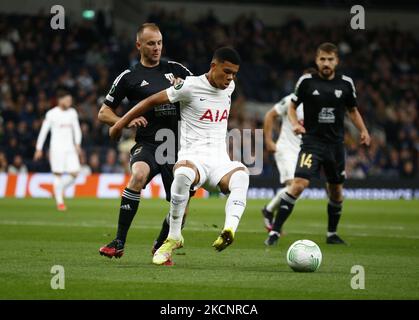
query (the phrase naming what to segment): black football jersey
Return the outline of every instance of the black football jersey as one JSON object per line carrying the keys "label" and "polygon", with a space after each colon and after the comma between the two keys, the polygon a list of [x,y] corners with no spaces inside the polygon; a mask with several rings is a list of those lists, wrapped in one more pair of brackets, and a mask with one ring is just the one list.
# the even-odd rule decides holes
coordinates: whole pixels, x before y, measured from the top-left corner
{"label": "black football jersey", "polygon": [[345,75],[335,74],[334,78],[330,80],[324,79],[317,74],[305,74],[297,82],[295,91],[292,97],[292,101],[298,105],[303,102],[304,118],[304,125],[306,132],[303,136],[303,144],[312,141],[318,141],[328,143],[338,143],[343,142],[344,136],[344,118],[346,111],[351,109],[357,106],[355,86],[351,78]]}
{"label": "black football jersey", "polygon": [[[176,78],[180,78],[184,79],[193,74],[185,67],[179,63],[172,61],[161,60],[159,65],[154,67],[146,67],[139,63],[131,68],[124,71],[116,78],[110,90],[105,99],[104,103],[113,109],[117,108],[124,98],[128,99],[130,109],[139,102],[154,94],[171,86],[171,82]],[[163,143],[155,139],[157,131],[161,129],[171,129],[176,135],[177,142],[178,121],[180,118],[179,104],[167,104],[155,107],[144,115],[148,122],[148,126],[137,128],[136,139],[136,143],[150,143],[156,145]]]}

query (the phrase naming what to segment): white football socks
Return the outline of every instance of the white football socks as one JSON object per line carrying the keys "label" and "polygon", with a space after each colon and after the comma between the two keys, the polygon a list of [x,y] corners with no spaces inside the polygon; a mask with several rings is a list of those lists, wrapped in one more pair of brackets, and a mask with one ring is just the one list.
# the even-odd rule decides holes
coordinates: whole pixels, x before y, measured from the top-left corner
{"label": "white football socks", "polygon": [[196,175],[194,170],[188,167],[179,167],[174,174],[174,179],[171,188],[170,216],[170,227],[169,231],[168,238],[176,240],[180,240],[182,236],[181,234],[182,222],[185,211],[189,198],[189,194],[192,183],[193,184]]}
{"label": "white football socks", "polygon": [[57,205],[65,203],[64,202],[64,192],[68,187],[74,183],[76,178],[74,176],[70,175],[64,175],[66,176],[60,175],[54,175],[53,187],[55,200]]}
{"label": "white football socks", "polygon": [[285,188],[280,189],[271,200],[267,205],[266,208],[269,212],[274,212],[278,207],[281,200],[281,194],[282,194],[287,191],[287,187],[283,187]]}
{"label": "white football socks", "polygon": [[63,190],[67,189],[70,186],[75,182],[76,177],[75,177],[71,175],[67,175],[62,177]]}
{"label": "white football socks", "polygon": [[230,178],[229,187],[230,193],[227,199],[225,210],[226,215],[224,229],[231,229],[235,233],[238,227],[241,218],[244,212],[246,205],[247,192],[249,184],[249,174],[242,170],[240,170],[233,173],[233,174]]}
{"label": "white football socks", "polygon": [[63,198],[63,185],[62,176],[58,175],[54,175],[53,187],[55,200],[56,200],[56,204],[59,205],[64,203]]}

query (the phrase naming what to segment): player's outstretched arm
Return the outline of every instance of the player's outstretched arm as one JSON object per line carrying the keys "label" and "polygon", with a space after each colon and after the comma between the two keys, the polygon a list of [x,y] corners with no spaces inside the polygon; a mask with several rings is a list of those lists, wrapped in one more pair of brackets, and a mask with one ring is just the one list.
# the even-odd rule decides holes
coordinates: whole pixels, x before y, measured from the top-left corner
{"label": "player's outstretched arm", "polygon": [[[119,116],[114,113],[113,109],[108,106],[104,103],[99,111],[98,116],[99,121],[106,124],[110,126],[113,126],[120,118]],[[128,128],[135,127],[147,126],[148,122],[147,121],[144,117],[140,117],[132,120],[127,126]]]}
{"label": "player's outstretched arm", "polygon": [[370,141],[371,139],[368,131],[360,114],[358,110],[359,109],[355,107],[347,111],[350,118],[352,122],[360,132],[360,143],[365,145],[368,146],[370,145]]}
{"label": "player's outstretched arm", "polygon": [[143,115],[153,108],[153,107],[170,103],[169,99],[167,95],[166,90],[163,90],[143,100],[136,105],[128,112],[113,125],[109,130],[109,134],[112,139],[117,139],[121,136],[123,128],[129,125],[131,121]]}
{"label": "player's outstretched arm", "polygon": [[263,126],[264,132],[264,136],[266,144],[266,148],[268,152],[274,153],[276,150],[276,146],[272,138],[273,124],[274,122],[277,118],[279,116],[275,108],[271,108],[266,114],[264,118],[264,122]]}
{"label": "player's outstretched arm", "polygon": [[288,117],[292,125],[294,133],[297,134],[303,134],[306,132],[304,127],[298,122],[297,111],[296,113],[297,106],[292,100],[288,108]]}

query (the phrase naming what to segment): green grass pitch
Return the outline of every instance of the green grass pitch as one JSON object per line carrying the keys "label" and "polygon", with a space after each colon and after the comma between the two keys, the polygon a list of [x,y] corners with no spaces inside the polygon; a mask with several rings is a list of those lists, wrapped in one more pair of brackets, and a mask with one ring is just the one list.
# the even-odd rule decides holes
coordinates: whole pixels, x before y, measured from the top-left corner
{"label": "green grass pitch", "polygon": [[[339,231],[350,246],[331,246],[325,244],[326,214],[326,201],[299,200],[285,227],[286,234],[275,248],[265,248],[263,242],[267,236],[262,226],[260,210],[265,200],[250,200],[232,246],[220,253],[214,251],[211,245],[216,238],[224,222],[224,199],[192,199],[190,213],[184,233],[185,245],[174,257],[176,265],[171,267],[152,266],[150,248],[168,208],[168,204],[162,200],[143,199],[130,232],[124,256],[119,260],[105,258],[98,254],[99,247],[112,239],[115,233],[119,200],[83,199],[67,200],[69,210],[64,213],[56,212],[52,199],[0,199],[0,299],[419,299],[419,201],[346,201]],[[311,239],[320,245],[324,261],[316,273],[295,273],[286,264],[285,254],[290,244],[299,239]],[[65,290],[53,290],[50,285],[52,265],[62,265],[65,270]],[[351,289],[352,265],[363,265],[365,272],[365,289]]]}

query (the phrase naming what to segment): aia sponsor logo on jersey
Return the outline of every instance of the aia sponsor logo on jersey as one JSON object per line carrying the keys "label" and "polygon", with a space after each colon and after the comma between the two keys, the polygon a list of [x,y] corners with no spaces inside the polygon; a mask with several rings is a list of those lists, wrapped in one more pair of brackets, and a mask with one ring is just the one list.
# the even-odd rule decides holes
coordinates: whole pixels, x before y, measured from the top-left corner
{"label": "aia sponsor logo on jersey", "polygon": [[227,120],[228,118],[228,113],[227,109],[223,110],[224,111],[219,110],[215,110],[207,109],[203,115],[201,116],[199,120],[205,121],[216,122],[220,122],[223,120]]}

